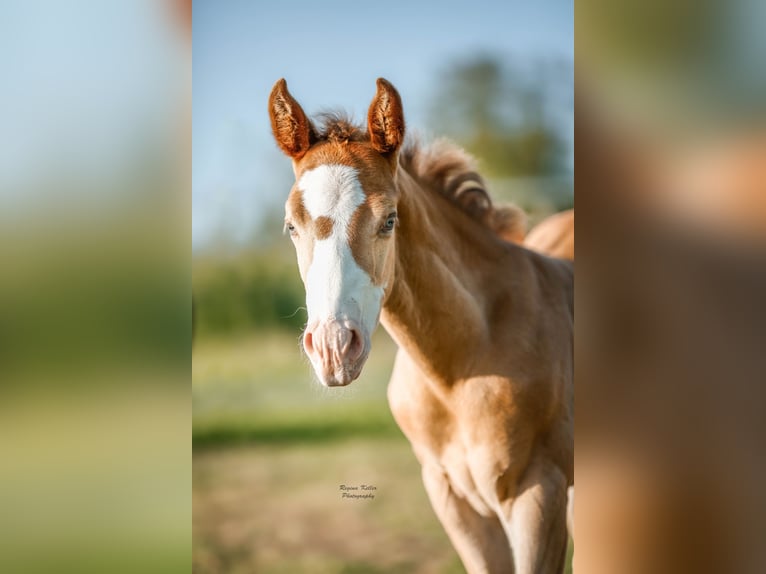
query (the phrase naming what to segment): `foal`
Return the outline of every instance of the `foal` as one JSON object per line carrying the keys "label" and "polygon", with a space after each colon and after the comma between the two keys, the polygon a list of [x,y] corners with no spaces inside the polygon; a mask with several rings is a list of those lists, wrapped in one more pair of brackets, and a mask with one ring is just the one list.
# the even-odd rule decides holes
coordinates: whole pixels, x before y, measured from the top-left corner
{"label": "foal", "polygon": [[289,92],[283,79],[274,86],[268,103],[272,128],[279,147],[292,159],[296,180],[287,200],[285,226],[295,245],[301,277],[305,283],[308,320],[302,343],[320,381],[327,386],[346,386],[358,377],[370,351],[370,337],[379,320],[399,346],[388,394],[392,412],[422,465],[423,480],[433,506],[468,572],[559,573],[563,568],[566,545],[566,491],[573,478],[573,272],[570,263],[551,259],[504,240],[439,188],[445,156],[413,145],[402,152],[405,127],[401,98],[392,85],[381,78],[369,109],[366,132],[338,117],[326,117],[323,126],[315,127]]}
{"label": "foal", "polygon": [[524,240],[524,245],[529,248],[548,255],[570,260],[574,260],[574,209],[553,214],[542,221],[530,231]]}

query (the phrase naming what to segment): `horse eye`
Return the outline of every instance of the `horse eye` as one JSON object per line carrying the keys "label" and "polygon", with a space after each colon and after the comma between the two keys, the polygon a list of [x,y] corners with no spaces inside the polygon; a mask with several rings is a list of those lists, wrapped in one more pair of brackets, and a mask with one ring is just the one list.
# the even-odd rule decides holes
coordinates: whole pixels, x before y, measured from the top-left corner
{"label": "horse eye", "polygon": [[383,225],[381,229],[382,232],[387,233],[391,232],[394,228],[396,223],[397,217],[396,213],[391,213]]}
{"label": "horse eye", "polygon": [[295,235],[296,230],[295,226],[291,223],[290,222],[286,222],[283,230],[291,235]]}

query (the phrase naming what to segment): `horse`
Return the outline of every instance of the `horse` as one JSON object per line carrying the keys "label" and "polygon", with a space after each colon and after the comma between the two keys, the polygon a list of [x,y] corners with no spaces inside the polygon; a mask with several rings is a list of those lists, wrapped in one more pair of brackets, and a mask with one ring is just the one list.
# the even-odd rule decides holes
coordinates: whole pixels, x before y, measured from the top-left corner
{"label": "horse", "polygon": [[566,511],[568,486],[573,482],[573,270],[571,262],[551,258],[502,239],[486,222],[450,196],[450,187],[478,180],[464,152],[444,145],[424,146],[406,139],[402,99],[392,84],[380,77],[367,116],[366,131],[339,114],[327,114],[312,122],[281,80],[273,86],[268,104],[271,127],[279,148],[292,160],[295,182],[285,204],[285,228],[296,249],[299,271],[305,287],[308,319],[301,342],[320,383],[328,387],[346,386],[358,378],[370,352],[372,332],[380,322],[399,347],[388,389],[390,409],[421,465],[423,482],[434,511],[469,573],[562,573],[567,545]]}
{"label": "horse", "polygon": [[[443,185],[444,192],[475,217],[483,221],[500,237],[506,241],[524,245],[528,248],[549,256],[574,261],[574,209],[565,210],[548,216],[527,232],[527,217],[523,210],[513,203],[494,205],[480,176],[467,178],[462,174],[458,185]],[[567,490],[568,501],[566,515],[567,521],[567,529],[570,537],[574,538],[574,485]],[[466,170],[455,170],[459,173]]]}
{"label": "horse", "polygon": [[574,260],[574,208],[550,215],[535,226],[524,238],[524,245],[533,250],[552,256],[570,260]]}

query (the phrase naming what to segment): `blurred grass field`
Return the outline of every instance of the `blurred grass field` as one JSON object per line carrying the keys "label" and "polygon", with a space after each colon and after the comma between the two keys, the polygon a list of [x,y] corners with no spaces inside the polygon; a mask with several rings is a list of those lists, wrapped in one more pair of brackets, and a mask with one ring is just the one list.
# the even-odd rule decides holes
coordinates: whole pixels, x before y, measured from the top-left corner
{"label": "blurred grass field", "polygon": [[374,337],[372,354],[360,379],[348,387],[329,390],[315,382],[310,366],[300,350],[298,336],[277,332],[237,337],[211,338],[202,342],[194,349],[193,368],[194,446],[199,447],[256,441],[261,444],[286,443],[302,443],[360,437],[388,437],[404,441],[389,412],[386,397],[386,386],[393,362],[395,346],[382,330]]}
{"label": "blurred grass field", "polygon": [[[302,573],[463,572],[462,567],[432,511],[420,481],[420,470],[409,445],[390,416],[385,393],[396,347],[382,331],[375,336],[372,355],[362,377],[348,388],[331,390],[318,386],[299,349],[297,337],[279,333],[205,339],[195,347],[193,363],[194,447],[193,497],[194,515],[194,571],[198,573]],[[339,485],[375,485],[374,500],[342,500]]]}

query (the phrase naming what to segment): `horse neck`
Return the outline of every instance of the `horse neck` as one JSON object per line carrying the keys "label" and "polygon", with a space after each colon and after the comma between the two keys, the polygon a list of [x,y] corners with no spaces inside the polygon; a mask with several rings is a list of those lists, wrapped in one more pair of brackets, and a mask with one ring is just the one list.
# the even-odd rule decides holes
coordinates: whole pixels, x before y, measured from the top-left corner
{"label": "horse neck", "polygon": [[529,267],[516,262],[526,251],[502,241],[436,192],[421,188],[401,167],[397,177],[400,196],[398,210],[400,223],[396,233],[396,256],[394,281],[383,307],[381,322],[392,337],[431,379],[442,381],[446,384],[470,376],[472,365],[493,340],[493,311],[501,297],[507,310],[519,285],[518,276],[511,282],[508,271],[513,267],[520,269]]}

